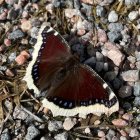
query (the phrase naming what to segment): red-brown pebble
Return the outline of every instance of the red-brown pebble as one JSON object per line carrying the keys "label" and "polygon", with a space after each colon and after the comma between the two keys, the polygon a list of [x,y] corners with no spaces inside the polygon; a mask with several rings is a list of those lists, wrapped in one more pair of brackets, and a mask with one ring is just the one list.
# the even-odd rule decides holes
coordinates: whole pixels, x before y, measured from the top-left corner
{"label": "red-brown pebble", "polygon": [[10,77],[13,77],[14,75],[14,73],[9,69],[8,68],[5,72],[6,75]]}
{"label": "red-brown pebble", "polygon": [[121,117],[124,119],[130,121],[133,119],[133,115],[131,114],[126,113]]}
{"label": "red-brown pebble", "polygon": [[4,43],[7,47],[11,45],[11,40],[6,38],[5,40],[4,38]]}
{"label": "red-brown pebble", "polygon": [[0,6],[4,1],[5,0],[0,0]]}
{"label": "red-brown pebble", "polygon": [[15,60],[18,64],[19,65],[21,65],[25,63],[27,59],[26,58],[25,56],[20,54],[20,55],[17,56]]}
{"label": "red-brown pebble", "polygon": [[123,127],[128,125],[128,124],[125,120],[121,119],[115,119],[112,121],[113,125],[120,127]]}
{"label": "red-brown pebble", "polygon": [[101,29],[100,30],[99,28],[97,33],[99,42],[103,42],[103,43],[107,42],[107,36],[105,31]]}
{"label": "red-brown pebble", "polygon": [[127,133],[123,130],[121,130],[119,131],[122,136],[126,137],[127,135]]}
{"label": "red-brown pebble", "polygon": [[27,59],[30,58],[30,54],[26,51],[25,50],[20,53],[22,55]]}
{"label": "red-brown pebble", "polygon": [[0,45],[0,52],[4,51],[5,48],[4,45]]}

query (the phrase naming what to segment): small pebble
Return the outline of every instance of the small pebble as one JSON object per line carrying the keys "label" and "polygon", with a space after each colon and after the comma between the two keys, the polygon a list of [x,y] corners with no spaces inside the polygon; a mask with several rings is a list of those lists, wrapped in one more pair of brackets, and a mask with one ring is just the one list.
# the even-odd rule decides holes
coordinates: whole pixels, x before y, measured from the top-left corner
{"label": "small pebble", "polygon": [[138,114],[138,116],[136,118],[137,121],[140,122],[140,114]]}
{"label": "small pebble", "polygon": [[65,9],[65,16],[68,18],[72,18],[72,17],[80,14],[79,10],[75,9]]}
{"label": "small pebble", "polygon": [[111,31],[107,33],[108,37],[110,42],[117,42],[122,39],[122,36],[120,32],[115,31]]}
{"label": "small pebble", "polygon": [[130,86],[122,86],[119,91],[119,97],[124,98],[128,97],[132,95],[132,87]]}
{"label": "small pebble", "polygon": [[107,35],[105,31],[101,29],[98,29],[97,34],[99,42],[103,42],[103,43],[107,42]]}
{"label": "small pebble", "polygon": [[116,22],[118,23],[111,23],[108,25],[108,29],[113,32],[114,31],[121,32],[124,28],[122,24],[123,23]]}
{"label": "small pebble", "polygon": [[58,130],[63,128],[62,122],[60,121],[49,121],[48,126],[48,130],[51,131],[58,131]]}
{"label": "small pebble", "polygon": [[125,120],[119,119],[115,119],[112,121],[113,125],[120,127],[124,127],[128,125],[128,124]]}
{"label": "small pebble", "polygon": [[134,105],[137,107],[140,106],[140,97],[135,97],[134,101]]}
{"label": "small pebble", "polygon": [[139,61],[135,63],[138,70],[139,69],[140,71],[140,61]]}
{"label": "small pebble", "polygon": [[2,133],[0,137],[1,140],[11,140],[11,139],[8,129],[6,128]]}
{"label": "small pebble", "polygon": [[113,61],[116,66],[119,66],[122,62],[124,60],[125,56],[121,51],[117,50],[110,50],[108,53],[108,58],[109,58]]}
{"label": "small pebble", "polygon": [[8,58],[10,62],[13,62],[16,58],[16,52],[13,52],[12,54],[11,52]]}
{"label": "small pebble", "polygon": [[132,109],[132,105],[128,102],[126,102],[123,104],[123,108],[126,110],[128,110]]}
{"label": "small pebble", "polygon": [[119,131],[122,136],[126,137],[128,134],[123,130],[121,130]]}
{"label": "small pebble", "polygon": [[5,49],[5,45],[0,45],[0,52],[4,51]]}
{"label": "small pebble", "polygon": [[124,119],[128,121],[132,121],[133,119],[133,115],[131,114],[126,113],[121,117]]}
{"label": "small pebble", "polygon": [[76,119],[66,118],[64,121],[63,126],[65,130],[69,130],[73,128],[76,123]]}
{"label": "small pebble", "polygon": [[12,40],[14,40],[24,37],[24,33],[19,29],[15,30],[11,33],[8,35],[8,38]]}
{"label": "small pebble", "polygon": [[127,137],[123,136],[122,137],[121,135],[120,140],[128,140]]}
{"label": "small pebble", "polygon": [[115,71],[109,71],[105,73],[104,78],[106,81],[111,81],[115,79],[117,75],[117,72]]}
{"label": "small pebble", "polygon": [[104,131],[99,130],[98,133],[98,137],[104,137],[105,135]]}
{"label": "small pebble", "polygon": [[113,85],[115,89],[119,89],[121,87],[122,83],[120,79],[116,77],[113,81]]}
{"label": "small pebble", "polygon": [[108,16],[108,21],[111,22],[117,22],[118,20],[118,13],[117,15],[116,10],[115,12],[114,10],[110,12]]}
{"label": "small pebble", "polygon": [[36,38],[36,40],[38,35],[39,29],[37,27],[33,27],[30,31],[31,32],[31,36],[32,38]]}
{"label": "small pebble", "polygon": [[136,51],[135,52],[135,56],[137,61],[140,61],[140,52]]}
{"label": "small pebble", "polygon": [[25,56],[20,54],[20,55],[17,56],[15,60],[16,61],[18,65],[23,65],[27,60]]}
{"label": "small pebble", "polygon": [[91,132],[90,128],[88,127],[87,127],[84,132],[87,134],[90,134]]}
{"label": "small pebble", "polygon": [[10,5],[12,5],[16,2],[13,0],[5,0],[6,3]]}
{"label": "small pebble", "polygon": [[104,17],[106,13],[105,8],[103,6],[97,5],[96,8],[96,15],[100,17]]}
{"label": "small pebble", "polygon": [[134,89],[133,95],[134,94],[136,96],[140,96],[140,82],[135,82]]}
{"label": "small pebble", "polygon": [[4,38],[4,43],[7,47],[11,45],[11,40],[6,38],[5,40]]}
{"label": "small pebble", "polygon": [[24,50],[19,54],[23,55],[26,59],[29,59],[30,58],[30,54],[26,51]]}
{"label": "small pebble", "polygon": [[135,20],[138,16],[138,11],[131,11],[128,15],[128,16],[130,20],[131,21]]}
{"label": "small pebble", "polygon": [[96,62],[96,58],[95,57],[91,57],[85,61],[84,60],[84,64],[86,64],[92,67],[94,67]]}
{"label": "small pebble", "polygon": [[96,120],[94,123],[94,125],[98,125],[102,122],[100,120]]}
{"label": "small pebble", "polygon": [[54,137],[55,139],[56,140],[67,140],[68,138],[68,134],[66,132],[62,132],[64,133],[58,134]]}
{"label": "small pebble", "polygon": [[134,82],[139,80],[139,70],[130,70],[123,72],[121,75],[124,81],[130,81]]}
{"label": "small pebble", "polygon": [[133,130],[132,128],[129,134],[130,137],[133,138],[140,136],[139,135],[139,133],[137,129],[135,127]]}
{"label": "small pebble", "polygon": [[111,129],[110,128],[106,136],[106,137],[108,140],[112,140],[115,135],[115,131]]}
{"label": "small pebble", "polygon": [[102,62],[96,62],[96,64],[95,68],[97,72],[101,72],[102,71],[104,67],[104,63]]}
{"label": "small pebble", "polygon": [[32,125],[33,126],[29,126],[27,130],[27,133],[25,137],[25,140],[32,140],[37,137],[40,133],[40,132],[36,127]]}
{"label": "small pebble", "polygon": [[7,19],[11,20],[15,20],[17,17],[19,12],[13,8],[11,8],[8,12]]}
{"label": "small pebble", "polygon": [[17,105],[14,110],[13,115],[14,119],[16,119],[25,120],[28,116],[28,114],[19,107]]}
{"label": "small pebble", "polygon": [[7,12],[4,12],[0,14],[0,20],[3,21],[1,20],[6,20],[7,16]]}
{"label": "small pebble", "polygon": [[0,6],[4,1],[5,0],[0,0]]}
{"label": "small pebble", "polygon": [[126,58],[132,63],[135,63],[136,62],[136,58],[132,56],[130,56]]}
{"label": "small pebble", "polygon": [[25,20],[21,23],[21,27],[22,31],[24,31],[25,32],[30,30],[32,26],[30,21],[29,20]]}
{"label": "small pebble", "polygon": [[125,0],[125,5],[129,6],[132,5],[136,5],[138,2],[138,0]]}
{"label": "small pebble", "polygon": [[87,4],[91,4],[92,5],[93,4],[93,0],[82,0],[80,1]]}
{"label": "small pebble", "polygon": [[14,77],[14,73],[9,69],[8,68],[5,72],[6,75],[10,77]]}

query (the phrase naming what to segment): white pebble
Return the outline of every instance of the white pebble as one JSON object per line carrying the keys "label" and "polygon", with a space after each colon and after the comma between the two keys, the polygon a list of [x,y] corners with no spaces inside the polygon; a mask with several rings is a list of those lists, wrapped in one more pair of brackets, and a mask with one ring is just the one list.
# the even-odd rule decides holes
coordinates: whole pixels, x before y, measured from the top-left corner
{"label": "white pebble", "polygon": [[114,10],[110,12],[108,16],[108,21],[111,22],[117,22],[118,20],[118,15]]}
{"label": "white pebble", "polygon": [[130,12],[128,16],[130,20],[131,21],[135,20],[138,16],[138,11],[134,11]]}

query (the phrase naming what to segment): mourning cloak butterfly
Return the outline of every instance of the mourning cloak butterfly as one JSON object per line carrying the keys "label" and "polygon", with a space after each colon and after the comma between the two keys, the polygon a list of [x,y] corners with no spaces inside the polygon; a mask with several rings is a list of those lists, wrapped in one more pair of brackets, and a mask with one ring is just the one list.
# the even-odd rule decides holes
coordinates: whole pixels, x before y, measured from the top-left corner
{"label": "mourning cloak butterfly", "polygon": [[114,93],[104,80],[91,68],[87,65],[80,63],[77,57],[71,54],[70,48],[64,38],[56,31],[51,27],[46,26],[42,26],[40,30],[36,45],[35,45],[33,54],[33,58],[28,67],[24,79],[27,83],[29,89],[33,89],[36,94],[38,94],[41,92],[46,91],[46,98],[42,101],[43,107],[49,108],[52,112],[53,116],[73,116],[78,114],[83,117],[90,113],[99,115],[104,113],[108,115],[112,114],[113,112],[118,111],[119,105],[118,100]]}

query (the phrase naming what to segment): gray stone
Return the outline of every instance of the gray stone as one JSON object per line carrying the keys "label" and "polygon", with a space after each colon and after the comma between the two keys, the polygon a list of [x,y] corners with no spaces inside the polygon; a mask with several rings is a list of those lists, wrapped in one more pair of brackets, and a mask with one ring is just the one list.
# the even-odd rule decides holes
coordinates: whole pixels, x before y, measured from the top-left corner
{"label": "gray stone", "polygon": [[134,105],[137,107],[139,107],[140,105],[140,97],[135,97],[134,101]]}
{"label": "gray stone", "polygon": [[86,64],[92,67],[94,67],[96,62],[96,58],[95,57],[91,57],[85,61],[84,60],[84,64]]}
{"label": "gray stone", "polygon": [[137,61],[140,61],[140,52],[136,51],[135,52],[135,56]]}
{"label": "gray stone", "polygon": [[136,118],[137,121],[140,122],[140,114],[138,114],[138,116]]}
{"label": "gray stone", "polygon": [[95,69],[99,72],[101,72],[104,66],[104,63],[102,62],[96,62],[96,66]]}
{"label": "gray stone", "polygon": [[130,86],[122,86],[119,91],[119,97],[124,98],[128,97],[132,95],[132,87]]}
{"label": "gray stone", "polygon": [[134,92],[133,92],[135,96],[140,96],[140,82],[135,82],[134,88]]}
{"label": "gray stone", "polygon": [[33,27],[31,30],[31,36],[32,38],[36,38],[37,40],[39,29],[37,27]]}
{"label": "gray stone", "polygon": [[15,61],[16,56],[16,52],[13,52],[12,54],[11,52],[8,58],[8,59],[10,63],[14,61]]}
{"label": "gray stone", "polygon": [[105,62],[104,65],[103,69],[105,70],[103,71],[108,71],[108,66],[109,68],[108,63]]}
{"label": "gray stone", "polygon": [[11,140],[11,139],[8,129],[5,129],[2,133],[0,137],[0,140]]}
{"label": "gray stone", "polygon": [[114,10],[110,12],[108,16],[108,21],[111,22],[117,22],[118,20],[118,13],[117,15],[116,10],[115,12]]}
{"label": "gray stone", "polygon": [[13,115],[14,119],[18,119],[25,120],[28,116],[28,114],[19,107],[17,105],[14,110]]}
{"label": "gray stone", "polygon": [[81,4],[80,0],[75,0],[73,1],[74,3],[74,8],[76,9],[80,9]]}
{"label": "gray stone", "polygon": [[123,23],[111,23],[108,25],[108,29],[111,31],[114,31],[121,32],[124,28],[122,24]]}
{"label": "gray stone", "polygon": [[129,134],[129,136],[132,138],[140,136],[139,135],[139,133],[137,129],[135,127],[133,130],[132,128]]}
{"label": "gray stone", "polygon": [[49,121],[48,124],[48,130],[51,131],[58,131],[58,130],[63,128],[63,125],[61,121]]}
{"label": "gray stone", "polygon": [[123,72],[121,75],[124,81],[130,81],[134,82],[139,80],[139,70],[130,70]]}
{"label": "gray stone", "polygon": [[25,137],[25,140],[32,140],[40,134],[40,132],[36,127],[32,125],[33,126],[29,126],[27,130],[27,133]]}
{"label": "gray stone", "polygon": [[110,128],[106,136],[107,140],[112,140],[112,139],[115,135],[115,131],[111,129]]}
{"label": "gray stone", "polygon": [[104,17],[106,13],[106,12],[103,6],[97,5],[96,8],[96,15],[100,17]]}
{"label": "gray stone", "polygon": [[96,60],[99,61],[103,61],[103,54],[99,52],[96,52]]}
{"label": "gray stone", "polygon": [[107,81],[111,81],[115,79],[118,73],[114,71],[110,71],[106,73],[105,72],[104,79]]}
{"label": "gray stone", "polygon": [[115,89],[119,89],[122,83],[121,80],[116,77],[113,81],[113,85]]}
{"label": "gray stone", "polygon": [[139,0],[125,0],[125,5],[136,5],[137,4]]}
{"label": "gray stone", "polygon": [[127,110],[131,110],[132,108],[131,103],[127,102],[126,101],[123,105],[123,108]]}
{"label": "gray stone", "polygon": [[55,139],[56,140],[67,140],[68,138],[68,134],[66,132],[62,132],[64,133],[58,134],[54,137]]}
{"label": "gray stone", "polygon": [[13,8],[11,8],[8,12],[7,19],[12,20],[16,19],[18,15],[18,11]]}
{"label": "gray stone", "polygon": [[24,37],[24,33],[19,29],[14,30],[12,33],[11,32],[8,36],[8,38],[12,40],[14,40]]}
{"label": "gray stone", "polygon": [[108,37],[110,41],[110,42],[114,42],[119,41],[122,37],[121,33],[116,31],[111,31],[107,33]]}
{"label": "gray stone", "polygon": [[42,137],[41,136],[40,140],[55,140],[55,139],[47,135],[46,135]]}

